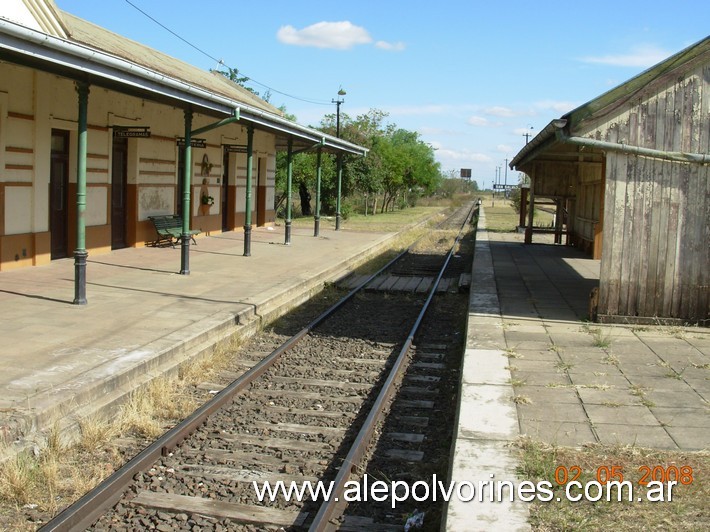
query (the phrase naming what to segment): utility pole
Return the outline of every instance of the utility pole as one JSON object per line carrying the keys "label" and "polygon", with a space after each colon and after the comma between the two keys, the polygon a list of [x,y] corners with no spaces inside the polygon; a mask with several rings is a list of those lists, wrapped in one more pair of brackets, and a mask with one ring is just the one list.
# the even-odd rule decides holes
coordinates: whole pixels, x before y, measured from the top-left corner
{"label": "utility pole", "polygon": [[[522,135],[523,136],[524,136],[526,140],[526,144],[528,144],[529,140],[529,139],[532,135],[532,133],[527,132]],[[533,128],[534,127],[530,126],[529,129],[532,130]]]}

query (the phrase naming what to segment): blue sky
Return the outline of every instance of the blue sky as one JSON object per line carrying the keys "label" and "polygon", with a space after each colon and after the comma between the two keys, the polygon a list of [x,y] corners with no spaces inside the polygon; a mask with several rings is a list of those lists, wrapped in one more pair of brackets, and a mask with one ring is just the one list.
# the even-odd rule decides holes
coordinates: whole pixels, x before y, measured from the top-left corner
{"label": "blue sky", "polygon": [[[373,108],[390,113],[386,121],[420,133],[422,140],[432,145],[444,171],[471,168],[474,179],[489,188],[498,169],[505,180],[505,165],[525,144],[525,132],[536,134],[553,119],[611,89],[663,59],[708,36],[710,27],[710,2],[706,0],[644,0],[554,1],[372,0],[286,1],[190,0],[55,0],[59,8],[207,70],[219,66],[209,55],[259,82],[251,85],[260,92],[271,86],[273,105],[284,105],[302,124],[317,125],[324,114],[336,112],[332,100],[341,86],[347,93],[340,111],[354,117]],[[196,50],[149,19],[136,6],[208,55]],[[517,182],[517,174],[507,170],[508,183]]]}

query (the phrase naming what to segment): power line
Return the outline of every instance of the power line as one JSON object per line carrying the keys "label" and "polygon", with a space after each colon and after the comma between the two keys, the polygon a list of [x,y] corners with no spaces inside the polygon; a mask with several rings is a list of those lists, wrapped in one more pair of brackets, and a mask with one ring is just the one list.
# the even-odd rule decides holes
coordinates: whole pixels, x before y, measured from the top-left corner
{"label": "power line", "polygon": [[269,91],[275,93],[297,100],[317,105],[331,105],[332,102],[317,101],[309,99],[298,97],[281,91],[255,80],[238,69],[230,67],[224,63],[222,59],[218,59],[208,53],[184,38],[163,24],[129,0],[125,0],[125,2],[165,30],[185,43],[200,53],[219,64],[243,74],[249,81],[267,89]]}

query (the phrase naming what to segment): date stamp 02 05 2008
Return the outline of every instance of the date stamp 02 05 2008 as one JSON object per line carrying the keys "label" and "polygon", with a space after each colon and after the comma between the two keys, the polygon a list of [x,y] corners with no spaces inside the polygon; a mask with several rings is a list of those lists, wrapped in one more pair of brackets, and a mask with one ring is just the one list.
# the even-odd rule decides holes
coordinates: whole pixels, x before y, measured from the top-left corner
{"label": "date stamp 02 05 2008", "polygon": [[[669,482],[676,482],[682,485],[689,485],[693,483],[693,467],[686,465],[678,467],[674,465],[664,466],[660,465],[652,466],[643,465],[637,468],[639,474],[638,485],[646,486],[652,481],[664,483]],[[615,481],[624,482],[624,471],[622,466],[616,465],[607,466],[603,465],[596,468],[596,480],[601,484]],[[582,468],[576,465],[568,466],[559,465],[555,470],[554,478],[557,485],[564,485],[570,482],[578,481],[583,472]]]}

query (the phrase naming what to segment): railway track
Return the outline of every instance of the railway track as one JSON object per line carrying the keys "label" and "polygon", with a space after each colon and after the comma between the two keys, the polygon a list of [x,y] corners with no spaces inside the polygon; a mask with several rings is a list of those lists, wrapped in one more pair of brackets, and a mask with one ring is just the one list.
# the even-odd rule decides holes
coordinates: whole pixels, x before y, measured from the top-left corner
{"label": "railway track", "polygon": [[[369,286],[382,286],[381,277],[413,277],[434,271],[434,253],[408,253],[384,267],[206,403],[86,495],[46,524],[41,530],[79,530],[91,527],[98,530],[184,530],[343,529],[357,529],[366,524],[373,528],[390,529],[399,517],[381,508],[343,504],[343,489],[348,481],[362,479],[366,475],[399,475],[398,468],[421,474],[430,469],[423,450],[445,432],[455,388],[458,364],[453,354],[463,339],[454,317],[444,323],[444,314],[456,315],[451,300],[438,305],[432,317],[424,318],[442,279],[460,278],[460,271],[470,270],[470,263],[452,251],[439,256],[440,267],[427,293],[416,289],[405,291],[365,290]],[[330,499],[306,497],[299,501],[280,493],[270,499],[258,496],[268,482],[274,488],[278,482],[303,486],[306,481],[334,486]],[[468,208],[458,210],[447,223],[464,230],[471,213]],[[433,450],[441,463],[442,447],[434,444]],[[450,291],[458,291],[458,283],[447,282]],[[423,324],[428,333],[415,337]]]}

